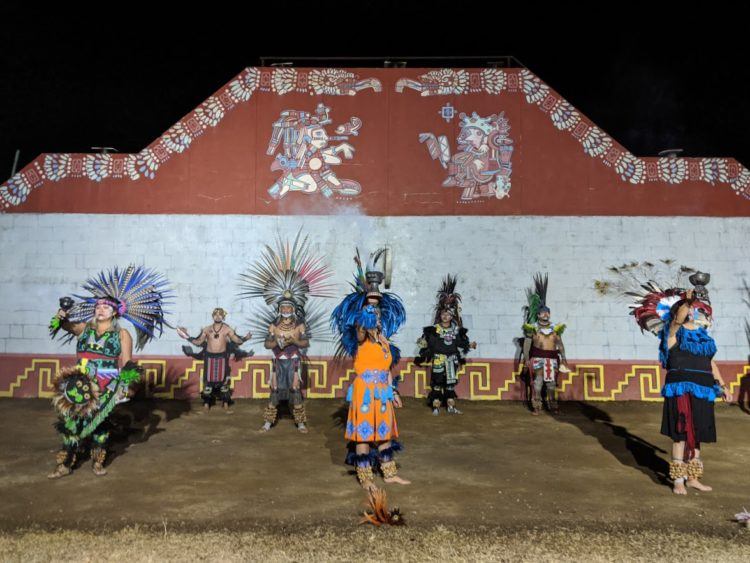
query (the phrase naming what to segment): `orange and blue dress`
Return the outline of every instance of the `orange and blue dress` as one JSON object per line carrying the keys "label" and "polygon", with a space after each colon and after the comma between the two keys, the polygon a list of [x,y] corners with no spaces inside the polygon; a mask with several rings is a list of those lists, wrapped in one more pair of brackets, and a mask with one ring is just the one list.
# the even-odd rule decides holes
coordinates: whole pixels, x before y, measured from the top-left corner
{"label": "orange and blue dress", "polygon": [[[389,340],[405,321],[406,314],[401,300],[393,294],[385,293],[380,296],[379,305],[368,304],[365,281],[361,271],[359,271],[357,290],[349,294],[334,310],[331,316],[331,326],[340,336],[338,355],[352,357],[356,376],[348,390],[347,399],[350,404],[344,437],[350,445],[345,463],[356,466],[361,483],[371,480],[371,466],[378,462],[385,475],[393,476],[397,470],[392,455],[403,448],[397,440],[398,432],[393,403],[395,397],[389,370],[399,361],[400,351]],[[378,448],[369,448],[367,453],[357,453],[355,444],[378,444]],[[358,337],[360,327],[368,332],[368,337],[360,343]],[[377,340],[369,338],[374,332],[378,335]]]}
{"label": "orange and blue dress", "polygon": [[362,443],[391,441],[399,436],[393,405],[394,394],[389,378],[392,361],[391,346],[387,339],[381,335],[378,343],[367,339],[359,344],[354,359],[355,378],[348,390],[347,400],[350,404],[346,426],[345,437],[347,441]]}

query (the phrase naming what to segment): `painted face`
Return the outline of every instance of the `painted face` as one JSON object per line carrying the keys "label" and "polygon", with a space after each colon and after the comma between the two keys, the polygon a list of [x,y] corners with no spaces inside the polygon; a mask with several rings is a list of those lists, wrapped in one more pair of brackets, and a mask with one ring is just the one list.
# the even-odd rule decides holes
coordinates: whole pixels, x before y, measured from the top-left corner
{"label": "painted face", "polygon": [[290,318],[294,313],[294,307],[291,305],[287,304],[283,304],[279,307],[279,311],[280,315],[284,318]]}
{"label": "painted face", "polygon": [[453,313],[447,310],[443,310],[440,314],[440,319],[442,323],[450,323],[453,319]]}
{"label": "painted face", "polygon": [[546,310],[539,311],[537,319],[544,322],[548,322],[550,318],[550,312]]}
{"label": "painted face", "polygon": [[711,317],[706,314],[706,311],[701,308],[693,308],[692,313],[692,317],[693,323],[699,326],[703,327],[707,329],[712,326],[712,321]]}
{"label": "painted face", "polygon": [[218,311],[214,311],[213,315],[212,316],[214,322],[216,323],[220,323],[224,321],[225,317],[225,315]]}
{"label": "painted face", "polygon": [[95,309],[95,320],[109,320],[113,318],[115,313],[114,307],[110,304],[102,300],[96,302]]}
{"label": "painted face", "polygon": [[368,298],[366,303],[363,309],[369,313],[375,313],[378,319],[377,324],[377,329],[382,329],[381,316],[381,312],[379,306],[379,300],[372,298]]}
{"label": "painted face", "polygon": [[483,132],[479,129],[475,127],[467,127],[463,129],[460,135],[459,142],[465,144],[471,145],[473,148],[477,149],[482,146],[485,142],[486,137]]}

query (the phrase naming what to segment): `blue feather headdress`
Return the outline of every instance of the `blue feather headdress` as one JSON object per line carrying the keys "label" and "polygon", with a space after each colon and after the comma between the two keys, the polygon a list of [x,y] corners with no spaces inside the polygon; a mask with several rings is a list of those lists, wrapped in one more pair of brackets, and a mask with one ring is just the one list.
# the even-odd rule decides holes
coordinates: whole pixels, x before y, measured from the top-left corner
{"label": "blue feather headdress", "polygon": [[[406,313],[402,300],[395,294],[387,292],[380,293],[377,286],[379,282],[367,281],[376,279],[382,280],[382,274],[376,268],[376,261],[385,253],[381,250],[371,255],[371,262],[364,271],[358,249],[354,260],[357,268],[354,275],[354,281],[351,285],[352,290],[333,311],[330,319],[331,329],[339,338],[335,354],[335,359],[341,359],[346,356],[354,357],[358,348],[357,325],[372,329],[377,325],[378,319],[376,308],[371,305],[367,306],[367,297],[377,295],[379,299],[379,319],[383,333],[389,340],[406,321]],[[391,351],[394,359],[401,357],[398,348],[391,344]]]}
{"label": "blue feather headdress", "polygon": [[[96,303],[102,299],[112,306],[115,311],[115,315],[130,322],[136,330],[136,350],[142,349],[147,342],[163,333],[163,325],[168,324],[164,318],[167,313],[163,307],[174,296],[167,280],[163,275],[144,267],[131,264],[125,269],[115,268],[101,272],[84,283],[82,288],[91,294],[87,296],[74,295],[81,301],[73,305],[68,312],[67,320],[72,323],[89,322],[94,318]],[[52,336],[56,336],[57,330],[53,330]]]}

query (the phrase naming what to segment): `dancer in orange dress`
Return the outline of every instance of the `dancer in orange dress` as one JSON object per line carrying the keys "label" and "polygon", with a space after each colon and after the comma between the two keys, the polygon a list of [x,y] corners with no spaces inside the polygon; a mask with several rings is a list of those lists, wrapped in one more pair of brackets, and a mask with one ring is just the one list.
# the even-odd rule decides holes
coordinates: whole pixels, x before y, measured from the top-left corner
{"label": "dancer in orange dress", "polygon": [[350,445],[347,463],[355,466],[358,480],[365,489],[373,488],[374,467],[379,467],[386,483],[410,484],[399,476],[394,454],[401,449],[394,409],[402,405],[390,371],[400,358],[400,350],[388,340],[405,321],[405,310],[398,296],[388,293],[380,294],[379,285],[383,280],[383,273],[374,269],[382,251],[373,255],[370,266],[363,273],[358,253],[355,259],[358,268],[354,292],[348,295],[334,311],[331,320],[333,328],[341,337],[337,354],[352,356],[356,376],[349,388],[347,398],[350,403],[345,436]]}

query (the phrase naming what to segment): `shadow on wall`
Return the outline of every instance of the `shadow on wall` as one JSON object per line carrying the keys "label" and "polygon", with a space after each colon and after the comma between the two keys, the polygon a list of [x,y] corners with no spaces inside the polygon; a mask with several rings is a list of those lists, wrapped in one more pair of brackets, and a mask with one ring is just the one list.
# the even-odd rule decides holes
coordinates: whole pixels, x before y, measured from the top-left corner
{"label": "shadow on wall", "polygon": [[[532,411],[533,409],[531,401],[532,397],[532,384],[530,374],[528,369],[524,369],[519,378],[519,383],[522,387],[522,401],[528,410]],[[514,338],[513,341],[515,348],[513,368],[513,372],[518,372],[521,363],[526,361],[523,355],[523,344],[526,336],[519,336],[521,337]],[[546,394],[546,386],[545,388],[545,396]],[[546,400],[546,396],[542,398]]]}

